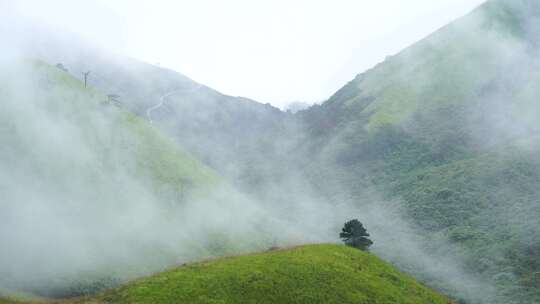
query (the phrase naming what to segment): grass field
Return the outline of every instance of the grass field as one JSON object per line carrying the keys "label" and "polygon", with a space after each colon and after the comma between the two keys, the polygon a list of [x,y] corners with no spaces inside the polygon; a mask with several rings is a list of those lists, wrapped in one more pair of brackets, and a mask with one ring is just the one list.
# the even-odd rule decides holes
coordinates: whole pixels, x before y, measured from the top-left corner
{"label": "grass field", "polygon": [[[395,268],[372,255],[348,247],[337,245],[309,245],[294,248],[240,256],[236,256],[186,265],[133,282],[125,286],[94,297],[49,302],[45,301],[34,303],[60,303],[64,304],[85,303],[209,303],[317,303],[394,304],[398,303],[427,304],[452,303],[449,299],[425,287],[409,276],[399,272]],[[14,302],[0,300],[2,304]]]}

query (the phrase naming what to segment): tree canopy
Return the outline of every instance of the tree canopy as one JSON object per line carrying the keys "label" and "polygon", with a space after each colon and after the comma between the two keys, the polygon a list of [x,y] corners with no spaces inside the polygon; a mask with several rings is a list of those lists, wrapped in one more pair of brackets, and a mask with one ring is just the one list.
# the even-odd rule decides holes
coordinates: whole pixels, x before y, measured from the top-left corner
{"label": "tree canopy", "polygon": [[369,235],[361,222],[356,219],[351,220],[345,223],[341,233],[340,232],[340,237],[347,246],[353,247],[364,251],[368,251],[373,242],[369,239]]}

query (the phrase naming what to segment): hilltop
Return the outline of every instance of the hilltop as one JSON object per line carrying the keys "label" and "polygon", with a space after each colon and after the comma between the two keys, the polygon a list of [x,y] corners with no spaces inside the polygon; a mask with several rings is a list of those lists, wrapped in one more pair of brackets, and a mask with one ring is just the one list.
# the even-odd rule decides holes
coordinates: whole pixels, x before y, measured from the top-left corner
{"label": "hilltop", "polygon": [[204,303],[340,303],[374,303],[447,304],[452,303],[449,299],[421,285],[409,276],[399,272],[395,268],[372,255],[348,247],[335,245],[311,245],[256,254],[224,258],[187,265],[135,281],[125,286],[91,298],[58,302],[63,303],[185,303],[193,304]]}

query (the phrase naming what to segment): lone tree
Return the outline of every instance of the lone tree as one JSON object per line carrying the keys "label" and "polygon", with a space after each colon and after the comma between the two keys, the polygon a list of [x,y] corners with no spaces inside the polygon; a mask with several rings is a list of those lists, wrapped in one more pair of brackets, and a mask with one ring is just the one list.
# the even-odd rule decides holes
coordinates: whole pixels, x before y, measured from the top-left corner
{"label": "lone tree", "polygon": [[347,246],[353,247],[359,249],[363,251],[368,251],[370,246],[374,243],[368,238],[370,236],[367,232],[362,223],[356,219],[354,219],[345,223],[344,227],[342,228],[342,232],[340,233],[340,237]]}

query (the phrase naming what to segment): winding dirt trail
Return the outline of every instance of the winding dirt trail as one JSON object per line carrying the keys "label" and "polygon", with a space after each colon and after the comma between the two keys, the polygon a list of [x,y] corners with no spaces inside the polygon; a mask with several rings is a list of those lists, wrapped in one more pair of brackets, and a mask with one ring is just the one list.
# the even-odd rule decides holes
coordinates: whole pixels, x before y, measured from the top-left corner
{"label": "winding dirt trail", "polygon": [[[166,98],[167,98],[184,90],[175,90],[165,94],[160,97],[159,102],[155,105],[151,107],[146,110],[146,115],[149,122],[153,125],[152,115],[151,117],[152,112],[164,106]],[[194,92],[198,90],[204,86],[200,83],[199,85],[192,89],[186,92]]]}
{"label": "winding dirt trail", "polygon": [[153,121],[151,116],[152,112],[160,108],[164,105],[165,101],[165,99],[171,96],[180,91],[181,90],[177,90],[173,91],[161,96],[159,102],[159,103],[151,107],[146,110],[146,114],[147,118],[151,125],[152,123],[153,125]]}

